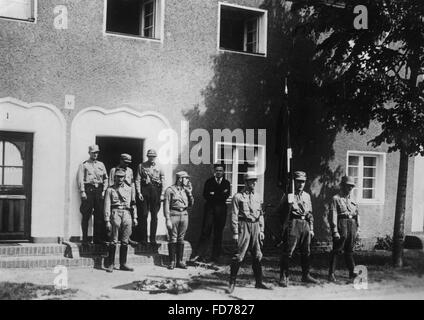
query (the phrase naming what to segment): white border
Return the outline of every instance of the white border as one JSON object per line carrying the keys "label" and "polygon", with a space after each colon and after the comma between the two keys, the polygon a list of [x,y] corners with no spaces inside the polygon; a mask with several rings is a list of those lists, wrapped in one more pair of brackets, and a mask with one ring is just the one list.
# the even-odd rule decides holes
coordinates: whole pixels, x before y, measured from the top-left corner
{"label": "white border", "polygon": [[[218,53],[232,53],[245,55],[265,58],[267,57],[268,47],[268,41],[267,37],[268,33],[268,11],[263,9],[235,4],[220,1],[218,4],[217,32],[217,43],[216,41],[217,49]],[[242,51],[223,49],[220,48],[220,27],[221,13],[221,9],[222,5],[236,8],[253,11],[260,12],[264,14],[264,21],[263,23],[266,28],[264,33],[265,51],[264,53],[251,53]],[[259,41],[258,44],[259,46]]]}
{"label": "white border", "polygon": [[17,22],[21,22],[29,24],[37,24],[38,18],[38,0],[33,0],[34,7],[33,10],[34,17],[34,21],[30,21],[22,19],[12,18],[4,17],[0,16],[0,20],[12,21]]}
{"label": "white border", "polygon": [[165,22],[164,24],[165,16],[165,0],[158,0],[156,1],[161,1],[160,8],[160,29],[161,27],[160,34],[160,39],[143,37],[139,36],[131,35],[127,35],[118,33],[108,32],[106,30],[107,8],[107,0],[103,0],[104,4],[103,13],[103,27],[102,32],[104,37],[110,36],[120,38],[128,39],[132,39],[150,42],[163,44],[164,40],[164,34]]}
{"label": "white border", "polygon": [[[384,152],[368,151],[364,151],[348,150],[346,154],[346,159],[345,174],[348,175],[348,171],[349,155],[351,154],[355,155],[355,154],[363,156],[365,155],[378,156],[381,160],[377,159],[377,173],[381,175],[382,181],[376,183],[381,183],[379,187],[382,190],[377,190],[377,198],[368,200],[369,199],[362,199],[362,196],[360,199],[356,199],[359,204],[370,205],[384,205],[385,201],[385,196],[386,190],[385,186],[386,182],[386,153]],[[381,168],[378,167],[381,165]]]}

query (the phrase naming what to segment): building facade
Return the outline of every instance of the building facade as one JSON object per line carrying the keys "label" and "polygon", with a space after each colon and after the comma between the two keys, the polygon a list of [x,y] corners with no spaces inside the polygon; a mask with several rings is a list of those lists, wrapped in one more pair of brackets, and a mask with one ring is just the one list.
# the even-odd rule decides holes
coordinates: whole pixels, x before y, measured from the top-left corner
{"label": "building facade", "polygon": [[[284,58],[291,45],[288,33],[281,32],[296,21],[284,18],[286,3],[272,0],[234,0],[222,2],[217,0],[95,0],[91,1],[27,0],[18,2],[0,0],[0,180],[0,241],[56,242],[80,237],[80,202],[76,181],[77,166],[88,157],[88,146],[97,142],[101,151],[99,159],[104,162],[108,170],[119,162],[119,154],[125,152],[133,156],[133,167],[145,159],[146,150],[156,148],[164,165],[167,184],[173,184],[175,171],[186,169],[192,177],[196,202],[191,214],[188,238],[193,242],[197,241],[202,220],[203,208],[202,190],[204,181],[212,174],[211,162],[224,160],[233,195],[241,187],[243,173],[253,166],[264,171],[260,176],[258,190],[265,204],[277,204],[281,196],[278,186],[279,155],[275,152],[277,117],[282,104],[283,81],[288,63]],[[358,200],[362,215],[362,237],[369,238],[392,233],[397,184],[398,154],[387,154],[387,147],[371,148],[366,143],[379,128],[371,128],[366,135],[339,133],[332,144],[334,153],[328,164],[337,173],[348,173],[358,178]],[[424,184],[419,178],[424,166],[422,158],[411,159],[406,226],[408,232],[423,232],[424,206],[420,198]],[[310,186],[312,194],[316,199],[320,238],[326,238],[325,207],[321,205],[322,176],[314,174]],[[161,213],[158,234],[165,235],[167,230]],[[212,139],[215,130],[223,136],[230,131],[229,139]],[[196,129],[203,129],[211,135],[206,136]],[[199,153],[200,140],[206,147]],[[238,128],[241,135],[231,138]],[[242,159],[249,151],[253,157]],[[261,129],[266,129],[265,140],[261,133]],[[307,164],[300,168],[308,172]]]}

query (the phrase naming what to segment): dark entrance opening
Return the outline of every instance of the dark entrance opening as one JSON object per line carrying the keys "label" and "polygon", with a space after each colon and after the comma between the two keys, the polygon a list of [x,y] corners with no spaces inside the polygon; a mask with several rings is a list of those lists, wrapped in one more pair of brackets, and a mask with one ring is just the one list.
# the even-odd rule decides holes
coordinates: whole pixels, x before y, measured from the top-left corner
{"label": "dark entrance opening", "polygon": [[144,140],[135,138],[107,137],[101,137],[97,136],[96,139],[96,144],[99,145],[100,151],[99,156],[99,160],[103,162],[109,175],[110,169],[118,165],[120,160],[120,154],[125,153],[132,155],[132,163],[130,166],[133,170],[135,176],[138,164],[143,160],[143,154]]}

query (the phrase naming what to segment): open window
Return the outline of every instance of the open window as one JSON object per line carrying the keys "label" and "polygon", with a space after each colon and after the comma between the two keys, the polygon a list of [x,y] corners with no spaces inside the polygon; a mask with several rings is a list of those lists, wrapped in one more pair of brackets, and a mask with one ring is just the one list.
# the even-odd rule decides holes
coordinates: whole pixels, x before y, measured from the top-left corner
{"label": "open window", "polygon": [[160,40],[163,22],[162,15],[163,0],[107,0],[106,27],[106,32],[115,34]]}
{"label": "open window", "polygon": [[215,163],[223,163],[225,167],[225,177],[231,184],[231,195],[229,201],[232,199],[232,196],[243,189],[245,185],[244,182],[244,174],[247,172],[256,172],[258,176],[258,180],[256,192],[259,194],[261,199],[263,199],[265,162],[265,146],[261,145],[235,143],[227,142],[216,142],[214,156]]}
{"label": "open window", "polygon": [[26,21],[31,22],[35,22],[36,8],[36,0],[0,0],[0,18],[6,18],[10,19]]}
{"label": "open window", "polygon": [[232,51],[243,53],[259,55],[266,55],[267,43],[267,11],[259,9],[220,3],[219,6],[219,50]]}
{"label": "open window", "polygon": [[353,197],[357,202],[367,204],[384,204],[385,188],[385,153],[369,152],[348,151],[347,156],[347,175],[352,176],[355,180],[356,186],[353,191]]}

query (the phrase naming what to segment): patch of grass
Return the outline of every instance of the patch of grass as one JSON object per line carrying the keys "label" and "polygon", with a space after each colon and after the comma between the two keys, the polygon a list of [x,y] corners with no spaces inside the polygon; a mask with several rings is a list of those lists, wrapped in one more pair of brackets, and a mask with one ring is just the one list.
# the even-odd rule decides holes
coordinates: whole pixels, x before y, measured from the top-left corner
{"label": "patch of grass", "polygon": [[71,295],[77,292],[77,290],[73,289],[60,290],[51,285],[38,285],[31,283],[22,283],[0,282],[0,300],[29,300],[47,296],[51,299],[54,299],[60,296]]}

